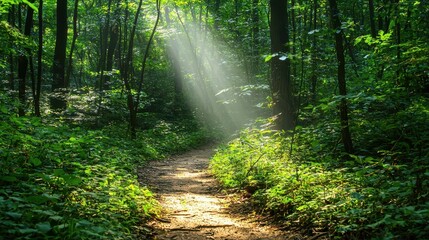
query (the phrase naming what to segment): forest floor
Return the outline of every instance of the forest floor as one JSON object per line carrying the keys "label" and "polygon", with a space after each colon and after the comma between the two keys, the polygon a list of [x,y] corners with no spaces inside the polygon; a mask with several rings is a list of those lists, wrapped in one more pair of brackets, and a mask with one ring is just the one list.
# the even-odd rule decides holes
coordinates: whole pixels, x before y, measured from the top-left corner
{"label": "forest floor", "polygon": [[287,233],[272,225],[243,205],[243,196],[232,193],[222,193],[216,181],[208,171],[209,159],[213,152],[213,146],[206,146],[192,151],[160,161],[151,161],[139,170],[140,181],[143,185],[147,185],[155,193],[163,208],[163,215],[148,224],[153,230],[152,239],[198,240],[207,239],[237,240],[278,239],[303,239],[297,234]]}

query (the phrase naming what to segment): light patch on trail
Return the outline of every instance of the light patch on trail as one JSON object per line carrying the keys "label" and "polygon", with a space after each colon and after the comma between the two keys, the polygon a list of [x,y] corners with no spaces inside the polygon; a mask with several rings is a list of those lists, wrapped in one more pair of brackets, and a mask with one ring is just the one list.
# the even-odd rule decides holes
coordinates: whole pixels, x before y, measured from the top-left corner
{"label": "light patch on trail", "polygon": [[247,216],[232,214],[227,210],[232,198],[228,196],[223,196],[216,191],[217,187],[217,183],[207,170],[213,146],[209,146],[201,149],[191,151],[185,154],[161,161],[153,161],[149,163],[139,171],[140,179],[141,183],[150,187],[156,194],[164,210],[162,217],[150,223],[155,231],[154,239],[196,240],[205,239],[240,240],[275,239],[293,239],[290,235],[287,236],[282,232],[271,226],[261,224],[252,216]]}

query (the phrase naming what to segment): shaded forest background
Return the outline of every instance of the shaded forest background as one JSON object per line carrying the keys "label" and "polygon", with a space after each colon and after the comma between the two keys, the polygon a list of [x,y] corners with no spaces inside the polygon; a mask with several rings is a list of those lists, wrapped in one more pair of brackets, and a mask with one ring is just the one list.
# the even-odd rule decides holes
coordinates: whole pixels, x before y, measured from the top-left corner
{"label": "shaded forest background", "polygon": [[311,235],[335,238],[418,239],[428,235],[429,204],[428,199],[429,165],[429,2],[425,0],[337,0],[233,0],[146,1],[46,0],[3,0],[0,4],[0,159],[0,236],[19,239],[34,238],[87,239],[91,238],[126,239],[140,236],[148,231],[141,223],[158,214],[159,210],[150,190],[138,184],[136,167],[148,160],[159,159],[213,140],[226,139],[212,160],[211,170],[224,186],[243,193],[259,212],[272,215],[287,229],[295,229]]}

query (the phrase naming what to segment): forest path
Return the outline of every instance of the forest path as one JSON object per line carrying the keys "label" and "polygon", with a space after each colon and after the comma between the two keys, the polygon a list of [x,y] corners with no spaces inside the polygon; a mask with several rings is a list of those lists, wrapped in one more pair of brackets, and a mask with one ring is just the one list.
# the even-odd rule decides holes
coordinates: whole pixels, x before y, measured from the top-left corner
{"label": "forest path", "polygon": [[208,146],[160,161],[152,161],[139,170],[141,184],[148,185],[155,192],[164,210],[163,217],[150,223],[154,230],[153,239],[198,240],[206,239],[239,240],[274,239],[295,239],[290,235],[286,236],[279,230],[260,221],[252,214],[246,214],[231,213],[231,203],[238,200],[236,195],[222,195],[217,191],[218,187],[216,181],[208,172],[209,159],[212,154],[213,146]]}

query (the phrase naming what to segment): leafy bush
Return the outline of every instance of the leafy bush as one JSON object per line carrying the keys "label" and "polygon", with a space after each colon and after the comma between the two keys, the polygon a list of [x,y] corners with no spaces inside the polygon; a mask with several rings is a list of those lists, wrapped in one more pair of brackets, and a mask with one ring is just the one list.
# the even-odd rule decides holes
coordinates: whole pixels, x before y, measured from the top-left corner
{"label": "leafy bush", "polygon": [[[429,161],[429,126],[427,122],[429,115],[427,98],[412,98],[399,105],[393,95],[382,97],[353,99],[351,103],[359,106],[367,105],[369,109],[379,105],[387,105],[401,106],[392,114],[379,118],[381,112],[368,110],[364,115],[361,107],[355,107],[353,111],[354,121],[351,132],[356,133],[355,140],[357,148],[356,155],[348,155],[342,152],[338,146],[338,123],[332,121],[329,115],[317,124],[311,124],[311,119],[301,121],[307,121],[307,127],[297,127],[294,134],[284,134],[259,127],[245,129],[238,138],[219,148],[211,163],[211,170],[225,187],[244,190],[263,211],[271,213],[281,219],[286,226],[299,227],[309,233],[315,232],[327,232],[331,238],[424,239],[429,233],[427,222],[429,218]],[[330,103],[323,103],[326,107],[310,108],[316,116],[319,111],[328,111]],[[310,116],[307,111],[302,116]]]}
{"label": "leafy bush", "polygon": [[137,179],[137,165],[151,159],[158,159],[170,154],[195,146],[207,140],[204,134],[195,128],[191,131],[180,126],[184,124],[173,125],[161,122],[153,129],[140,134],[138,139],[134,141],[129,140],[122,125],[106,127],[100,130],[89,130],[77,127],[71,128],[64,123],[47,119],[43,122],[37,118],[19,118],[9,114],[6,108],[1,108],[0,120],[0,234],[2,238],[25,239],[134,239],[137,235],[136,227],[143,221],[159,213],[159,207],[150,190],[140,185]]}

